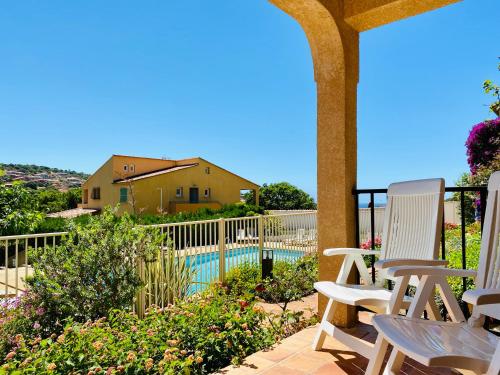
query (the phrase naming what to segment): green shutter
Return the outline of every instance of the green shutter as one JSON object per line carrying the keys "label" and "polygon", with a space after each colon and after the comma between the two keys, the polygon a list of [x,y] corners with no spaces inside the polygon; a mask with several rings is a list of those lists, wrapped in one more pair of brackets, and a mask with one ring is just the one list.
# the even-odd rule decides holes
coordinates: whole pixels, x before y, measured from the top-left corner
{"label": "green shutter", "polygon": [[120,202],[123,203],[127,202],[128,200],[128,195],[127,197],[128,191],[128,189],[126,188],[120,188]]}

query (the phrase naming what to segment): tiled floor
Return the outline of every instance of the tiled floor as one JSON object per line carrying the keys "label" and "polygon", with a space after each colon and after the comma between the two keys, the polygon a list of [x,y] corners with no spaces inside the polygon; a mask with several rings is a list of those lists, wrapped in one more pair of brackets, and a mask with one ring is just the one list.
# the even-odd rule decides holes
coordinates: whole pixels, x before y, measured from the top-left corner
{"label": "tiled floor", "polygon": [[[354,375],[363,374],[368,362],[366,358],[362,357],[331,337],[327,338],[323,350],[314,352],[311,348],[311,342],[318,327],[310,327],[286,339],[280,344],[267,351],[258,352],[248,357],[243,365],[236,367],[231,366],[222,370],[217,374],[234,375],[256,374],[269,375],[274,374],[279,375]],[[447,369],[432,369],[426,368],[412,361],[406,361],[401,374],[410,375],[418,375],[457,374]],[[370,324],[371,314],[363,312],[359,314],[362,322],[351,332],[356,335],[374,343],[376,333]]]}

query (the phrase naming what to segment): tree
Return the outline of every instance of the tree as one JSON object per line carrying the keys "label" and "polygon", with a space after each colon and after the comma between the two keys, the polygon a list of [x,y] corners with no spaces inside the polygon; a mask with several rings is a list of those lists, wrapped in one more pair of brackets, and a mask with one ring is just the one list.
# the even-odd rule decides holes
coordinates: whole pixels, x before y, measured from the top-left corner
{"label": "tree", "polygon": [[22,183],[16,182],[10,185],[0,184],[0,235],[4,235],[23,234],[34,231],[44,217],[38,210],[38,204],[31,191],[25,187]]}
{"label": "tree", "polygon": [[75,208],[77,207],[78,203],[81,203],[81,188],[74,188],[67,191],[59,191],[55,189],[40,189],[33,192],[37,197],[38,202],[40,210],[44,212],[49,213],[57,212]]}
{"label": "tree", "polygon": [[316,204],[311,196],[304,191],[287,182],[280,182],[278,183],[264,184],[260,190],[259,203],[264,209],[271,210],[283,210],[306,209],[316,209]]}
{"label": "tree", "polygon": [[[499,117],[500,117],[500,86],[499,86],[495,84],[490,80],[486,80],[483,84],[483,88],[486,94],[491,94],[495,99],[493,103],[489,106],[490,110],[494,113]],[[498,66],[498,70],[500,71],[500,63]]]}

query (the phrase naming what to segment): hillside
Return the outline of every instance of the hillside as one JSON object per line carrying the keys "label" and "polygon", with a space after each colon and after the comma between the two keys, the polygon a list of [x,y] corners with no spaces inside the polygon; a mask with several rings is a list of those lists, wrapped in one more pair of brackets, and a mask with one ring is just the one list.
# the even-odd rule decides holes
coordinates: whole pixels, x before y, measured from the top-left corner
{"label": "hillside", "polygon": [[88,178],[87,174],[70,170],[65,170],[43,166],[22,164],[6,164],[0,163],[0,170],[3,170],[4,174],[0,178],[0,182],[8,183],[15,181],[22,181],[26,183],[26,186],[33,188],[53,188],[59,190],[66,190],[70,188],[79,187]]}

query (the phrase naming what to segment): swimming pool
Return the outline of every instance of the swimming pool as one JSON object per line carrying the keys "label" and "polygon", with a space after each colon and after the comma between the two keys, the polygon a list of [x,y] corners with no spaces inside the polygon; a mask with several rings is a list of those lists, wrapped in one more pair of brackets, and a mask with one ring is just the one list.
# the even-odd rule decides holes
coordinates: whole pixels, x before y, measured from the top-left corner
{"label": "swimming pool", "polygon": [[[210,281],[216,280],[219,276],[219,263],[220,259],[219,252],[209,252],[207,253],[187,256],[186,261],[187,265],[192,267],[195,273],[195,282],[191,287],[189,293],[191,294],[204,289]],[[259,259],[259,250],[258,246],[249,246],[230,249],[225,250],[225,270],[226,272],[239,265],[245,263],[258,263]],[[307,253],[301,250],[275,249],[266,249],[263,250],[273,250],[273,260],[295,261]]]}

